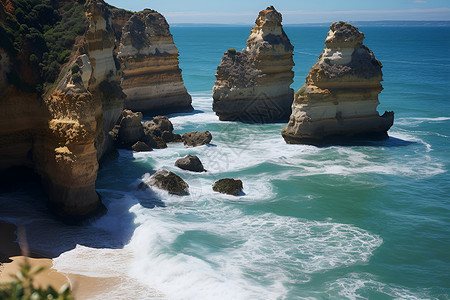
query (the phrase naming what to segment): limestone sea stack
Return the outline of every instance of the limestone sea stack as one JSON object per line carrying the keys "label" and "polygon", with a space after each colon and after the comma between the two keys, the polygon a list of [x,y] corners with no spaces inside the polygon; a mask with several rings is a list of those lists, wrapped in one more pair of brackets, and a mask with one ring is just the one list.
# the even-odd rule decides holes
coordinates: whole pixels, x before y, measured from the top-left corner
{"label": "limestone sea stack", "polygon": [[191,105],[192,100],[184,85],[178,59],[179,53],[175,45],[166,20],[161,14],[154,10],[146,9],[140,12],[132,13],[115,9],[112,15],[113,23],[125,25],[114,27],[122,29],[116,36],[120,42],[118,49],[118,59],[122,65],[123,75],[121,85],[126,96],[125,107],[134,111],[168,112],[189,111],[193,109]]}
{"label": "limestone sea stack", "polygon": [[363,45],[364,35],[356,27],[344,22],[336,22],[331,25],[325,43],[326,48],[319,57],[318,61],[311,69],[306,79],[306,83],[295,95],[292,107],[292,114],[288,124],[282,131],[282,135],[287,143],[308,144],[316,145],[339,142],[356,139],[383,139],[388,138],[387,132],[393,124],[394,112],[385,112],[381,117],[376,109],[379,104],[378,95],[382,89],[382,65],[375,57],[372,51]]}
{"label": "limestone sea stack", "polygon": [[221,120],[225,120],[249,122],[269,122],[288,119],[291,112],[291,107],[293,99],[293,90],[289,87],[293,81],[293,46],[282,28],[282,15],[272,6],[260,12],[255,24],[247,41],[247,48],[241,51],[230,49],[223,55],[222,60],[217,69],[216,80],[213,90],[213,109]]}

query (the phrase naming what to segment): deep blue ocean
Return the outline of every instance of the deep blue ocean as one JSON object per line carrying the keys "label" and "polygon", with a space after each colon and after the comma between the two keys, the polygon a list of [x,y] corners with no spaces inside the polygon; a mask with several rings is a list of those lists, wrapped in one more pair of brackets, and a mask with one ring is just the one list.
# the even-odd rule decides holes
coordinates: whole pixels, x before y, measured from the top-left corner
{"label": "deep blue ocean", "polygon": [[[99,172],[97,188],[109,210],[106,216],[86,227],[68,227],[53,220],[32,200],[34,191],[21,189],[0,193],[1,219],[25,224],[31,247],[55,254],[55,267],[58,271],[97,277],[120,277],[122,282],[106,294],[92,295],[91,299],[289,299],[450,299],[450,27],[360,27],[366,36],[365,43],[383,64],[383,86],[378,111],[395,110],[395,120],[388,140],[353,146],[318,147],[302,145],[286,145],[280,133],[285,124],[247,124],[219,121],[211,109],[214,74],[224,52],[229,48],[243,49],[251,27],[171,27],[180,55],[180,62],[186,87],[193,98],[194,113],[169,115],[177,133],[209,130],[213,136],[212,145],[190,148],[177,144],[148,153],[134,153],[121,149],[119,159],[106,164]],[[284,27],[294,47],[295,76],[292,88],[297,91],[303,84],[309,70],[323,50],[328,27]],[[140,191],[136,188],[141,179],[163,167],[179,174],[190,186],[190,196],[173,196],[158,190]],[[245,196],[235,197],[212,192],[211,186],[214,181],[227,176],[243,180]],[[174,161],[188,154],[198,155],[208,172],[195,174],[175,168]]]}

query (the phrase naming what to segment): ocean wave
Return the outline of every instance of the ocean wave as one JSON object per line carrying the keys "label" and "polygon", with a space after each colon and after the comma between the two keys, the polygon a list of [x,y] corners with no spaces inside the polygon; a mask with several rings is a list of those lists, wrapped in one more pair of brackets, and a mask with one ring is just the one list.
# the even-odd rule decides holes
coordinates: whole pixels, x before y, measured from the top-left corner
{"label": "ocean wave", "polygon": [[375,249],[381,245],[382,239],[378,236],[350,225],[328,222],[311,221],[288,217],[277,216],[269,213],[260,215],[246,215],[240,210],[221,206],[219,202],[206,202],[193,208],[178,206],[154,210],[150,214],[140,205],[133,206],[132,210],[136,215],[136,221],[142,224],[136,230],[129,247],[135,250],[135,260],[132,267],[135,278],[162,291],[171,299],[275,299],[281,297],[287,293],[286,283],[308,283],[311,273],[367,262]]}
{"label": "ocean wave", "polygon": [[437,117],[433,118],[421,117],[407,117],[405,118],[400,118],[395,121],[396,126],[397,125],[406,126],[416,126],[422,123],[427,122],[442,122],[449,121],[450,117]]}
{"label": "ocean wave", "polygon": [[337,299],[341,297],[352,300],[360,299],[383,298],[388,297],[391,299],[432,299],[426,290],[417,291],[413,291],[404,287],[380,282],[375,279],[375,276],[365,273],[351,273],[342,278],[340,278],[334,282],[329,283],[327,292],[330,299]]}

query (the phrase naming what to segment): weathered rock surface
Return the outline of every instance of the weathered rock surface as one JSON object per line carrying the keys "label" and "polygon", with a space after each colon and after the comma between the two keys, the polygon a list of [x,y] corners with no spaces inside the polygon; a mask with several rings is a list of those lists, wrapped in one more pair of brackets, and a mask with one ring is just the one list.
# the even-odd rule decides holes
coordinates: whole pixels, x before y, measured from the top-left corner
{"label": "weathered rock surface", "polygon": [[[121,30],[135,13],[117,9],[100,0],[87,0],[85,4],[85,19],[79,21],[87,27],[86,32],[75,39],[74,45],[67,45],[67,49],[73,51],[67,55],[68,62],[64,65],[58,64],[52,70],[60,73],[54,85],[44,86],[43,93],[36,89],[32,91],[25,90],[43,83],[38,77],[37,62],[33,68],[30,53],[36,53],[34,61],[42,59],[38,50],[22,49],[23,54],[15,53],[9,38],[2,35],[0,50],[0,172],[14,166],[25,166],[34,169],[41,177],[51,202],[59,215],[82,217],[95,212],[101,205],[95,189],[99,159],[111,149],[113,142],[108,133],[113,129],[122,112],[125,95],[122,91],[118,70],[121,66],[132,73],[124,72],[124,85],[128,88],[140,88],[155,96],[154,100],[165,105],[174,105],[174,111],[183,105],[190,106],[190,98],[183,85],[177,59],[178,54],[164,18],[155,12],[142,12],[125,30]],[[125,117],[123,121],[128,131],[126,137],[139,136],[143,131],[135,121],[136,117]],[[56,15],[69,5],[81,5],[77,0],[64,1],[51,1]],[[163,133],[163,137],[159,137],[154,146],[165,146],[164,139],[169,140],[181,139],[179,135],[168,135]],[[145,36],[146,40],[137,53],[133,53],[137,36]],[[0,22],[5,26],[5,3],[0,3]],[[14,2],[9,2],[8,12],[14,19]],[[125,142],[131,146],[136,143],[136,137]],[[144,33],[140,32],[139,19],[144,23]],[[119,47],[123,50],[120,60],[116,58]],[[115,41],[121,41],[122,31],[124,36],[121,48]],[[15,78],[10,76],[11,70],[17,70]],[[149,109],[159,109],[158,105],[152,104]],[[138,144],[134,149],[142,149],[144,145]],[[141,82],[150,82],[146,88]],[[140,139],[144,140],[149,138],[143,135]],[[120,31],[120,36],[115,35]]]}
{"label": "weathered rock surface", "polygon": [[150,146],[145,143],[141,141],[137,141],[131,148],[132,150],[136,152],[146,152],[154,150],[150,147]]}
{"label": "weathered rock surface", "polygon": [[387,132],[393,124],[394,112],[385,112],[381,117],[376,109],[379,104],[378,95],[382,89],[382,65],[375,57],[372,51],[363,45],[364,34],[352,25],[342,22],[337,22],[332,24],[325,42],[326,47],[316,63],[311,69],[306,79],[306,84],[296,93],[292,108],[292,114],[288,124],[282,131],[282,135],[287,143],[311,144],[316,145],[346,141],[358,138],[381,139],[388,137]]}
{"label": "weathered rock surface", "polygon": [[192,132],[189,132],[182,135],[182,140],[185,146],[192,146],[194,147],[203,145],[208,144],[210,143],[212,139],[212,134],[208,131],[201,132],[196,131]]}
{"label": "weathered rock surface", "polygon": [[121,30],[115,37],[120,41],[118,48],[118,58],[122,66],[123,76],[121,85],[127,97],[124,107],[137,111],[158,111],[162,112],[189,111],[193,109],[191,105],[192,100],[184,85],[178,59],[178,50],[175,45],[166,20],[161,14],[153,10],[145,9],[144,11],[133,13],[128,13],[121,10],[113,11],[112,17],[116,27],[116,31]]}
{"label": "weathered rock surface", "polygon": [[241,193],[243,188],[243,184],[241,180],[236,180],[232,178],[225,178],[219,180],[214,183],[212,187],[214,191],[221,193],[226,194],[237,196]]}
{"label": "weathered rock surface", "polygon": [[144,137],[144,129],[142,123],[141,123],[143,116],[141,112],[134,112],[130,110],[124,109],[120,118],[117,125],[111,130],[109,134],[119,147],[129,148],[130,147],[139,141]]}
{"label": "weathered rock surface", "polygon": [[152,147],[157,148],[165,148],[167,147],[166,143],[181,142],[181,137],[179,134],[173,133],[173,126],[169,119],[165,116],[156,116],[150,121],[146,121],[143,125],[145,136],[144,141]]}
{"label": "weathered rock surface", "polygon": [[206,171],[202,163],[199,158],[195,155],[187,155],[186,157],[178,159],[175,163],[175,167],[176,166],[184,170],[187,170],[195,172],[202,172]]}
{"label": "weathered rock surface", "polygon": [[290,86],[293,81],[293,47],[283,29],[281,24],[282,20],[281,14],[272,6],[260,12],[255,24],[247,41],[247,48],[241,51],[229,50],[223,55],[222,60],[217,69],[216,80],[213,90],[213,109],[221,120],[225,120],[249,122],[268,122],[288,119],[291,112],[291,107],[294,93]]}
{"label": "weathered rock surface", "polygon": [[107,133],[115,123],[122,109],[124,96],[119,86],[113,57],[114,37],[109,29],[110,23],[108,8],[104,2],[91,0],[86,3],[85,8],[89,27],[85,35],[85,45],[79,48],[87,49],[86,53],[81,53],[78,49],[69,63],[70,68],[65,72],[52,93],[43,99],[44,106],[48,113],[49,119],[47,126],[35,136],[33,152],[34,168],[41,177],[48,193],[49,199],[60,215],[69,216],[81,216],[90,214],[101,205],[95,189],[95,182],[97,177],[98,159],[107,151],[108,143],[108,137]]}
{"label": "weathered rock surface", "polygon": [[180,177],[174,173],[164,169],[162,169],[153,174],[146,182],[145,178],[139,185],[139,188],[144,190],[150,186],[154,186],[160,189],[168,191],[170,194],[183,195],[189,195],[189,185]]}

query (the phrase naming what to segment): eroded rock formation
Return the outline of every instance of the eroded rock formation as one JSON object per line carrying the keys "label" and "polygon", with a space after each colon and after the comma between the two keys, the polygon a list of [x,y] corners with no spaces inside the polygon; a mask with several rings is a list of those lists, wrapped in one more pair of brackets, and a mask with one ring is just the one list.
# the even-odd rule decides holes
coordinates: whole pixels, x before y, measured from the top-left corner
{"label": "eroded rock formation", "polygon": [[272,6],[260,12],[255,24],[247,41],[247,48],[241,51],[230,49],[223,55],[222,60],[217,69],[216,80],[213,90],[213,109],[221,120],[234,120],[248,122],[270,122],[289,118],[294,93],[290,86],[293,81],[293,47],[283,29],[281,24],[282,20],[281,14]]}
{"label": "eroded rock formation", "polygon": [[194,147],[203,145],[208,144],[211,142],[212,138],[212,134],[208,131],[201,132],[196,131],[192,132],[188,132],[182,135],[182,140],[185,146],[192,146]]}
{"label": "eroded rock formation", "polygon": [[195,172],[203,172],[207,171],[205,170],[203,165],[199,158],[195,155],[187,155],[186,157],[178,159],[175,163],[175,166],[179,167],[180,169],[187,170]]}
{"label": "eroded rock formation", "polygon": [[164,169],[161,169],[151,176],[152,177],[145,176],[141,182],[138,187],[139,188],[144,190],[151,186],[153,186],[166,191],[170,194],[181,195],[189,195],[189,186],[181,177],[174,173]]}
{"label": "eroded rock formation", "polygon": [[125,107],[135,111],[157,111],[161,112],[188,111],[193,109],[191,105],[192,100],[184,85],[178,59],[178,50],[175,45],[167,22],[163,16],[154,10],[146,9],[146,10],[132,14],[117,10],[113,14],[113,23],[124,24],[123,27],[119,27],[122,31],[116,35],[119,39],[120,43],[118,47],[118,58],[122,66],[123,76],[121,85],[127,97]]}
{"label": "eroded rock formation", "polygon": [[124,95],[120,89],[113,56],[114,40],[107,5],[102,1],[87,1],[85,6],[89,27],[85,35],[85,43],[82,48],[87,53],[81,53],[79,49],[73,56],[62,78],[58,83],[56,89],[49,95],[44,97],[44,103],[49,115],[48,127],[36,137],[33,154],[35,163],[35,169],[41,176],[50,200],[60,215],[81,216],[91,213],[99,207],[100,203],[98,196],[95,190],[95,181],[97,177],[98,160],[107,150],[110,144],[107,134],[118,118],[122,110]]}
{"label": "eroded rock formation", "polygon": [[[36,27],[32,29],[34,40],[20,39],[19,27],[26,31],[28,26],[21,26],[14,13],[15,5],[28,5],[33,12],[43,8],[39,2],[15,2],[7,7],[0,2],[0,35],[2,39],[0,47],[0,171],[6,174],[9,167],[26,166],[39,174],[46,189],[50,200],[59,215],[67,217],[84,217],[96,211],[101,205],[95,189],[99,159],[112,147],[113,142],[108,133],[114,126],[122,113],[125,96],[120,85],[121,65],[117,57],[117,32],[124,32],[124,41],[134,41],[134,33],[121,29],[135,14],[114,8],[101,0],[88,0],[84,5],[75,0],[47,2],[43,7],[51,13],[44,19],[39,19],[34,13],[29,16]],[[173,78],[176,72],[181,77],[178,67],[177,52],[168,29],[167,22],[158,13],[146,11],[135,15],[143,22],[146,40],[140,50],[147,49],[149,53],[131,54],[133,44],[124,43],[129,54],[125,61],[151,56],[138,73],[144,74],[153,72],[161,78]],[[159,95],[173,96],[176,89],[161,89]],[[139,119],[138,134],[143,134],[142,139],[147,138]],[[62,48],[60,41],[66,35],[72,36],[64,40],[67,45]],[[68,27],[64,22],[72,22],[74,29]],[[170,137],[182,140],[178,134]],[[137,145],[136,149],[143,150],[143,145]],[[57,34],[60,40],[52,40]],[[116,17],[112,23],[111,16]],[[164,84],[170,81],[161,80]]]}
{"label": "eroded rock formation", "polygon": [[238,179],[237,180],[232,178],[225,178],[218,180],[213,184],[212,189],[217,192],[221,193],[226,194],[237,196],[242,193],[243,185],[242,181]]}
{"label": "eroded rock formation", "polygon": [[382,89],[382,65],[375,57],[372,51],[363,45],[364,34],[352,25],[342,22],[336,22],[331,25],[325,43],[326,47],[306,78],[306,84],[296,93],[292,108],[292,114],[288,124],[282,131],[282,135],[287,143],[316,144],[334,143],[356,138],[382,139],[388,137],[387,132],[393,123],[394,116],[393,112],[385,112],[381,117],[376,109],[379,104],[378,95]]}

